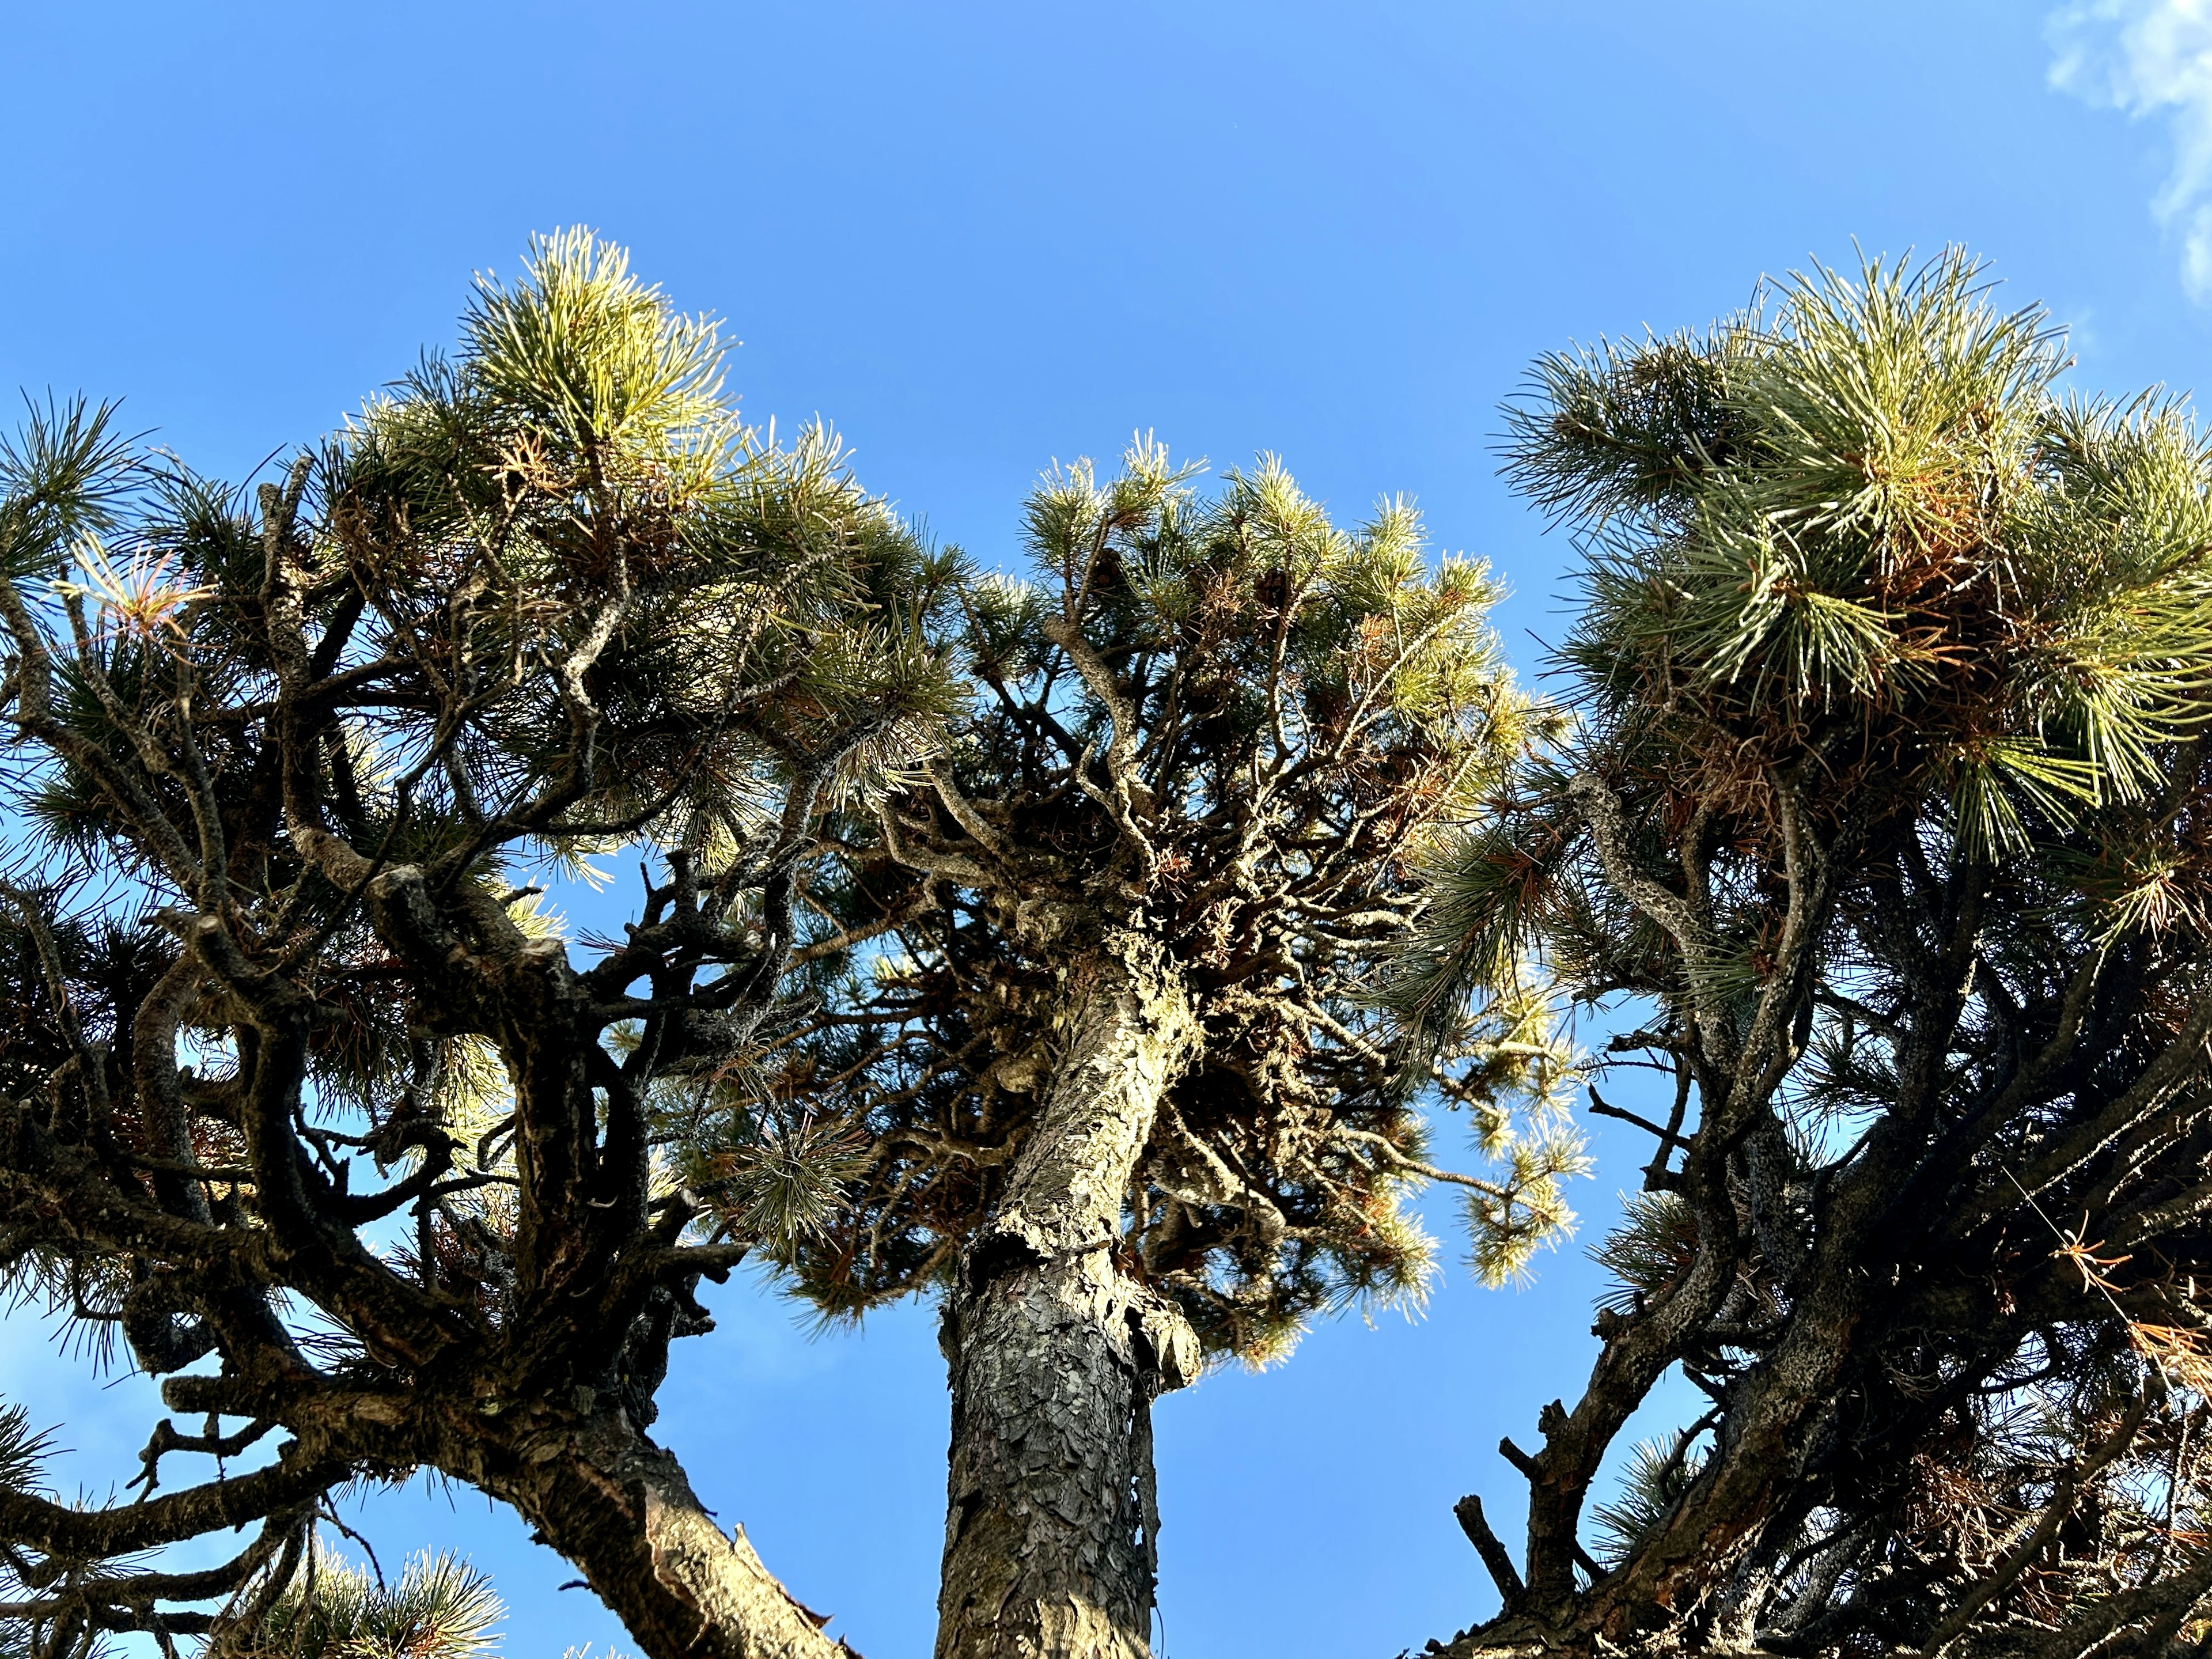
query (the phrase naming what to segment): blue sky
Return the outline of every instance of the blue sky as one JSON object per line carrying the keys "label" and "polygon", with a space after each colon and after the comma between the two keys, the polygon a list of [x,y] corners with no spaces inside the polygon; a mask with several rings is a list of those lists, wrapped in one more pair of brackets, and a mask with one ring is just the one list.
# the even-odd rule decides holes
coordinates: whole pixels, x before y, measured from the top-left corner
{"label": "blue sky", "polygon": [[[756,420],[830,416],[854,443],[863,478],[985,560],[1010,560],[1021,494],[1052,459],[1111,453],[1138,428],[1222,465],[1272,449],[1342,513],[1396,490],[1418,496],[1441,545],[1489,556],[1515,591],[1499,618],[1524,671],[1559,632],[1565,551],[1494,477],[1495,410],[1534,355],[1580,337],[1698,324],[1743,301],[1761,273],[1960,240],[2072,325],[2081,386],[2202,386],[2212,334],[2212,3],[2149,0],[2049,9],[2036,0],[1862,0],[1845,5],[1612,3],[958,4],[162,6],[119,3],[4,8],[9,99],[0,105],[0,385],[126,397],[129,416],[202,470],[235,476],[319,432],[451,331],[472,270],[511,270],[529,232],[581,221],[631,245],[640,269],[744,340],[732,374]],[[1587,1371],[1594,1273],[1571,1247],[1522,1291],[1486,1292],[1455,1266],[1424,1320],[1328,1327],[1275,1373],[1215,1375],[1159,1409],[1165,1654],[1387,1655],[1468,1623],[1493,1601],[1449,1506],[1479,1489],[1502,1524],[1518,1517],[1516,1480],[1494,1449]],[[930,1641],[947,1416],[928,1310],[895,1309],[860,1334],[810,1340],[770,1293],[732,1286],[718,1334],[680,1349],[659,1428],[709,1503],[871,1659],[925,1652]],[[478,1498],[413,1487],[360,1505],[386,1563],[425,1545],[470,1549],[510,1599],[510,1654],[622,1644],[618,1630],[552,1558]],[[21,1316],[0,1329],[0,1391],[68,1425],[69,1476],[99,1485],[129,1473],[149,1419],[141,1383],[94,1384]],[[1590,1238],[1647,1150],[1616,1128],[1577,1195]]]}

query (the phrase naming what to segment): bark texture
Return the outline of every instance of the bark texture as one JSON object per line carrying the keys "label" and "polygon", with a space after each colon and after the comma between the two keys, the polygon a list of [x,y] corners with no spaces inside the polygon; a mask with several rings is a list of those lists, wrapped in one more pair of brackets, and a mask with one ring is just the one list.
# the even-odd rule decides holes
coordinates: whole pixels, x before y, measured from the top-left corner
{"label": "bark texture", "polygon": [[714,1659],[852,1659],[849,1648],[822,1632],[826,1619],[805,1607],[769,1573],[741,1528],[726,1536],[697,1499],[676,1458],[631,1427],[621,1412],[605,1412],[577,1431],[550,1437],[528,1449],[520,1462],[482,1483],[531,1521],[545,1540],[584,1572],[586,1581],[647,1653]]}
{"label": "bark texture", "polygon": [[1189,1056],[1198,1033],[1182,987],[1157,958],[1130,946],[1085,963],[1060,1058],[1036,1127],[1020,1150],[1000,1212],[969,1245],[947,1315],[944,1338],[952,1375],[952,1438],[937,1659],[1139,1659],[1147,1653],[1157,1559],[1149,1412],[1153,1396],[1188,1379],[1196,1366],[1196,1340],[1182,1316],[1126,1273],[1115,1259],[1125,1200],[1162,1097]]}

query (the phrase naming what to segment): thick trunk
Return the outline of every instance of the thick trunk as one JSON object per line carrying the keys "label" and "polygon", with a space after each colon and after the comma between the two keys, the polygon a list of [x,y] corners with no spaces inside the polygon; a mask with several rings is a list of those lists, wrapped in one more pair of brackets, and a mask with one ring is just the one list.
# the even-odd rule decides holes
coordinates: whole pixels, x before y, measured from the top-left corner
{"label": "thick trunk", "polygon": [[532,1522],[544,1540],[581,1571],[589,1586],[617,1617],[649,1659],[854,1659],[850,1649],[822,1633],[821,1622],[771,1577],[740,1528],[727,1536],[701,1505],[676,1459],[634,1428],[618,1411],[593,1416],[580,1430],[546,1431],[479,1481]]}
{"label": "thick trunk", "polygon": [[1195,1343],[1182,1318],[1120,1271],[1114,1259],[1125,1197],[1163,1095],[1188,1056],[1196,1033],[1186,1000],[1170,975],[1133,951],[1086,964],[1064,1053],[995,1218],[969,1246],[945,1321],[952,1389],[952,1441],[937,1659],[1140,1659],[1148,1653],[1155,1559],[1149,1407],[1155,1392],[1188,1379],[1195,1364]]}

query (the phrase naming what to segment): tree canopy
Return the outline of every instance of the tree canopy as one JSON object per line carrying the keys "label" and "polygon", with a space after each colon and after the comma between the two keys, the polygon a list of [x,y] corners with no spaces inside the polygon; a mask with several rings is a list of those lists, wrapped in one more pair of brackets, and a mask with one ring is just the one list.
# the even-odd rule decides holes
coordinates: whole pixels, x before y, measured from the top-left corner
{"label": "tree canopy", "polygon": [[[1584,1164],[1560,1108],[1571,1083],[1658,1078],[1658,1104],[1591,1101],[1654,1139],[1641,1189],[1595,1253],[1612,1274],[1587,1389],[1540,1412],[1518,1560],[1473,1496],[1458,1510],[1504,1602],[1449,1652],[2092,1655],[2205,1650],[2212,1273],[2211,447],[2178,401],[2067,395],[2063,342],[2040,309],[2005,311],[1967,256],[1795,279],[1705,331],[1554,355],[1508,416],[1507,473],[1577,538],[1582,605],[1553,707],[1516,690],[1488,631],[1486,569],[1435,552],[1401,500],[1346,529],[1270,458],[1209,486],[1153,443],[1047,475],[1024,511],[1028,577],[985,574],[863,490],[826,428],[773,443],[723,393],[719,337],[581,231],[538,241],[519,282],[480,281],[459,337],[249,494],[125,436],[112,409],[47,401],[0,450],[0,1273],[161,1386],[132,1498],[62,1501],[39,1437],[0,1410],[0,1644],[66,1659],[125,1631],[237,1651],[476,1650],[492,1606],[465,1568],[425,1559],[392,1583],[306,1567],[342,1487],[432,1468],[511,1504],[579,1568],[648,1654],[828,1659],[840,1650],[648,1436],[672,1343],[709,1328],[696,1287],[757,1256],[833,1320],[919,1292],[939,1297],[953,1407],[940,1659],[1133,1659],[1147,1651],[1159,1528],[1151,1411],[1211,1362],[1273,1363],[1330,1310],[1419,1302],[1434,1250],[1404,1201],[1424,1182],[1459,1188],[1483,1276],[1511,1279],[1570,1222],[1561,1182]],[[573,937],[543,890],[632,849],[647,864],[620,937]],[[1657,1443],[1619,1442],[1670,1372],[1708,1405]],[[1556,1019],[1575,1004],[1620,1026],[1586,1073]],[[245,1525],[228,1562],[178,1573],[153,1553]],[[1436,1106],[1465,1113],[1479,1166],[1431,1149]]]}
{"label": "tree canopy", "polygon": [[[13,1284],[159,1380],[170,1417],[150,1425],[137,1502],[64,1505],[28,1478],[0,1480],[0,1547],[40,1659],[76,1659],[109,1631],[313,1644],[407,1621],[340,1573],[304,1601],[314,1528],[345,1484],[433,1468],[512,1504],[580,1569],[648,1654],[829,1655],[835,1645],[647,1436],[672,1342],[709,1328],[693,1290],[759,1251],[832,1317],[921,1291],[944,1297],[956,1412],[942,1652],[1145,1651],[1156,1559],[1149,1407],[1215,1356],[1279,1358],[1312,1316],[1353,1301],[1418,1302],[1432,1247],[1403,1208],[1413,1184],[1443,1178],[1467,1190],[1484,1271],[1502,1278],[1569,1220],[1558,1182],[1580,1161],[1553,1107],[1565,1064],[1540,996],[1510,995],[1450,1022],[1415,1074],[1398,1066],[1368,981],[1428,902],[1417,864],[1436,836],[1483,810],[1540,721],[1498,663],[1480,567],[1431,555],[1402,501],[1345,531],[1271,459],[1209,491],[1147,441],[1109,479],[1084,465],[1047,478],[1027,507],[1034,581],[985,575],[861,490],[826,428],[774,445],[724,397],[717,332],[631,276],[621,252],[577,231],[535,243],[520,283],[481,280],[459,337],[249,495],[121,435],[112,409],[46,405],[0,455],[5,811],[28,830],[0,889],[0,948],[14,966],[0,1041],[0,1260]],[[619,939],[573,938],[541,890],[627,848],[647,854],[644,890]],[[1423,1096],[1468,1109],[1494,1170],[1462,1176],[1430,1162]],[[143,1553],[248,1521],[259,1535],[218,1570],[168,1574]],[[183,1459],[213,1460],[213,1476],[167,1491]]]}

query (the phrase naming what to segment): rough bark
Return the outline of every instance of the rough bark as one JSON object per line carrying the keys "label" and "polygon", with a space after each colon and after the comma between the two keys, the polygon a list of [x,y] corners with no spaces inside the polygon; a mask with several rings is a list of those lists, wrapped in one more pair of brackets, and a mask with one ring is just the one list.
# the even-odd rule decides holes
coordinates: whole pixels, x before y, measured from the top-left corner
{"label": "rough bark", "polygon": [[852,1659],[852,1650],[822,1632],[826,1618],[805,1607],[768,1571],[740,1527],[727,1535],[697,1499],[676,1458],[631,1426],[622,1412],[599,1412],[580,1428],[552,1431],[525,1443],[520,1456],[483,1474],[479,1484],[514,1505],[575,1567],[651,1659]]}
{"label": "rough bark", "polygon": [[1188,1056],[1197,1032],[1180,984],[1139,949],[1125,948],[1084,964],[1066,1040],[1036,1126],[1015,1161],[1004,1204],[968,1249],[944,1328],[952,1383],[952,1438],[937,1659],[1140,1659],[1147,1654],[1157,1558],[1149,1413],[1154,1395],[1187,1380],[1196,1364],[1196,1341],[1181,1316],[1127,1274],[1115,1259],[1124,1200],[1162,1097]]}

